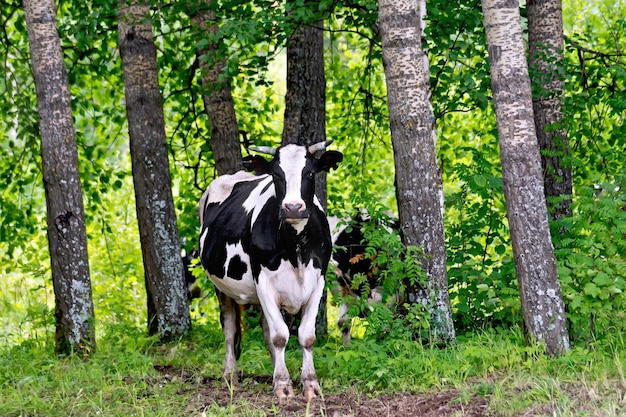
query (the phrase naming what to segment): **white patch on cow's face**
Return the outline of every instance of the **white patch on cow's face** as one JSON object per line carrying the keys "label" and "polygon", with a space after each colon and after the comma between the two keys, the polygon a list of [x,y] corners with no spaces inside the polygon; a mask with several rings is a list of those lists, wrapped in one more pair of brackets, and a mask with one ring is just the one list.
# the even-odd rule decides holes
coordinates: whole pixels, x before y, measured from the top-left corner
{"label": "white patch on cow's face", "polygon": [[268,188],[268,184],[272,182],[272,177],[268,176],[259,183],[250,194],[243,204],[246,214],[249,214],[252,210],[251,225],[255,224],[257,218],[261,211],[265,206],[268,200],[275,195],[275,188],[272,186]]}
{"label": "white patch on cow's face", "polygon": [[285,175],[286,185],[286,194],[281,206],[285,204],[302,204],[301,211],[307,210],[306,205],[302,198],[301,192],[302,190],[302,173],[307,161],[306,157],[307,151],[304,147],[296,145],[288,145],[280,149],[280,167],[283,171]]}
{"label": "white patch on cow's face", "polygon": [[324,208],[319,199],[316,194],[315,196],[314,194],[314,202],[315,206],[317,206],[320,210],[320,211],[324,212],[325,211]]}

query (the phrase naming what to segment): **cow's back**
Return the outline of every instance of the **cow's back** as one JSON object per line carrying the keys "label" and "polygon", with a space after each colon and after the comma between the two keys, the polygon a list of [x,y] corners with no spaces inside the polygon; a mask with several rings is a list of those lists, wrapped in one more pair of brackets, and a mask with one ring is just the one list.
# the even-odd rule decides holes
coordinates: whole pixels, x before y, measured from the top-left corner
{"label": "cow's back", "polygon": [[268,187],[272,180],[267,176],[257,176],[241,171],[235,174],[221,176],[213,181],[201,199],[200,206],[201,231],[200,240],[200,255],[202,264],[220,291],[224,292],[240,303],[256,303],[257,299],[250,260],[251,224],[254,216],[259,214],[254,209],[250,210],[251,199],[259,198],[265,189],[265,200],[260,202],[265,204],[272,194]]}

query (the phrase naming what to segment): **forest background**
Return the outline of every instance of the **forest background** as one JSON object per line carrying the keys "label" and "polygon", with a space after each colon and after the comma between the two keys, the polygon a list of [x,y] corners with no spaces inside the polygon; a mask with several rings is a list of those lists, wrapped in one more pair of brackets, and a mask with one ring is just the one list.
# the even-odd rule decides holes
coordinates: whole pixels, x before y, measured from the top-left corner
{"label": "forest background", "polygon": [[[622,2],[564,2],[566,103],[563,124],[569,135],[571,155],[566,158],[573,170],[573,215],[551,224],[560,280],[568,315],[569,335],[573,346],[590,350],[600,345],[614,347],[616,337],[623,345],[626,235],[625,205],[626,159],[624,108],[626,104],[623,47],[626,25]],[[432,93],[445,198],[445,226],[450,296],[456,333],[470,338],[479,331],[505,332],[521,324],[521,312],[503,196],[495,118],[489,84],[489,68],[479,1],[454,3],[430,1],[426,41],[429,54]],[[85,204],[97,337],[104,340],[123,329],[145,327],[146,316],[142,261],[137,228],[116,26],[116,2],[87,3],[59,2],[58,22],[71,89]],[[1,6],[3,77],[0,81],[1,180],[0,269],[4,282],[1,292],[0,339],[8,349],[34,342],[48,347],[54,331],[53,301],[47,243],[37,110],[23,15],[19,2],[4,2]],[[375,211],[395,210],[394,172],[380,44],[375,28],[377,3],[364,1],[320,6],[334,12],[326,17],[325,53],[327,135],[344,154],[343,166],[328,177],[328,213],[346,215],[359,206]],[[158,50],[158,65],[163,95],[173,189],[182,246],[189,251],[196,245],[198,226],[196,207],[201,193],[216,175],[208,142],[208,129],[199,83],[195,82],[195,50],[202,41],[194,38],[183,3],[154,6],[153,23]],[[285,91],[284,42],[273,30],[278,11],[260,4],[224,2],[228,15],[219,30],[229,46],[228,68],[245,152],[248,145],[276,145],[280,142]],[[389,315],[370,318],[364,337],[387,332],[400,339],[407,336],[402,324],[389,329]],[[193,308],[194,323],[200,326],[209,323],[216,327],[214,305]]]}

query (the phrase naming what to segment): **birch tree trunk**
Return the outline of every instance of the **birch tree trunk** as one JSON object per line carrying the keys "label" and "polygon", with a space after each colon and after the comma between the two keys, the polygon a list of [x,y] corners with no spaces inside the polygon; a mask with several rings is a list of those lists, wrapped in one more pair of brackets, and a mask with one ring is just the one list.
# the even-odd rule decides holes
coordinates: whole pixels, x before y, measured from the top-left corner
{"label": "birch tree trunk", "polygon": [[[239,138],[239,132],[230,83],[225,73],[226,60],[221,56],[221,45],[217,42],[210,42],[208,46],[197,51],[201,73],[201,82],[203,89],[203,98],[211,129],[211,137],[210,144],[216,169],[218,175],[231,174],[243,169],[243,162]],[[196,9],[191,11],[191,19],[199,40],[214,37],[219,29],[213,8],[215,3],[211,0],[202,0],[197,3]]]}
{"label": "birch tree trunk", "polygon": [[56,336],[55,349],[58,354],[68,354],[73,351],[82,356],[87,356],[95,350],[94,312],[91,289],[84,207],[82,199],[82,188],[78,168],[78,159],[67,74],[56,24],[56,9],[53,0],[24,0],[24,5],[29,42],[38,103],[39,123],[41,133],[43,174],[47,209],[48,237],[55,301]]}
{"label": "birch tree trunk", "polygon": [[[558,219],[564,216],[571,216],[572,176],[571,167],[564,161],[570,154],[567,132],[564,128],[554,129],[546,129],[562,121],[562,109],[565,97],[564,90],[563,21],[561,0],[529,0],[527,3],[528,19],[529,63],[533,94],[533,111],[544,176],[544,192],[547,199],[549,211],[553,219]],[[553,205],[549,200],[553,197],[561,197],[563,199]]]}
{"label": "birch tree trunk", "polygon": [[[326,82],[324,70],[323,21],[315,22],[302,22],[294,31],[289,38],[287,45],[287,88],[285,102],[284,125],[282,136],[282,144],[295,143],[303,145],[308,145],[326,140],[326,114],[325,110],[326,100],[325,90]],[[327,194],[326,173],[322,172],[316,175],[316,193],[325,211],[327,204]],[[320,305],[316,326],[316,334],[327,334],[326,299],[326,293],[324,293]]]}
{"label": "birch tree trunk", "polygon": [[173,201],[166,141],[162,98],[159,88],[155,45],[153,39],[148,1],[128,3],[124,0],[120,0],[118,21],[119,33],[119,47],[123,66],[126,104],[129,128],[131,158],[140,236],[148,301],[148,326],[150,334],[158,334],[163,339],[178,337],[187,333],[192,328],[184,284],[184,277],[176,219]]}
{"label": "birch tree trunk", "polygon": [[548,221],[546,202],[543,190],[543,178],[533,116],[531,90],[520,19],[519,6],[517,2],[498,0],[483,0],[482,4],[491,69],[491,78],[498,128],[503,177],[503,184],[518,282],[520,287],[523,317],[526,328],[537,343],[544,342],[549,355],[560,355],[569,349],[569,341],[566,329],[566,319]]}
{"label": "birch tree trunk", "polygon": [[446,253],[444,240],[442,179],[436,157],[436,140],[429,82],[429,65],[427,55],[420,45],[424,28],[425,2],[414,0],[379,0],[379,22],[387,87],[387,94],[396,176],[396,191],[400,223],[406,245],[422,247],[424,255],[420,261],[428,279],[425,289],[415,284],[408,292],[408,302],[423,304],[431,313],[431,329],[433,339],[439,342],[453,341],[455,336],[450,309],[446,265]]}

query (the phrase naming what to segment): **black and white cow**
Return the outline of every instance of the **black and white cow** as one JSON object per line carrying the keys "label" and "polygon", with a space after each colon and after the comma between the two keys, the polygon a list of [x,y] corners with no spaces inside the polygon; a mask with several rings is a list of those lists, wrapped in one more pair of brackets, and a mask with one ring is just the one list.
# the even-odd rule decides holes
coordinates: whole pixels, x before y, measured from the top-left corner
{"label": "black and white cow", "polygon": [[226,350],[224,378],[234,384],[238,383],[236,360],[239,356],[241,337],[241,306],[247,304],[260,304],[263,312],[262,321],[266,343],[271,354],[274,366],[273,381],[275,394],[280,398],[294,396],[292,383],[285,361],[284,352],[289,336],[289,331],[280,309],[292,314],[301,313],[302,318],[297,337],[304,353],[301,376],[304,396],[308,399],[321,394],[313,362],[312,351],[316,339],[315,321],[324,287],[324,277],[331,254],[331,238],[328,222],[319,202],[315,197],[315,174],[335,168],[344,156],[338,151],[324,151],[331,141],[325,141],[308,147],[290,144],[277,148],[255,148],[256,151],[273,154],[274,158],[270,162],[259,156],[250,157],[245,164],[259,175],[241,171],[234,174],[221,176],[212,182],[200,201],[199,213],[201,226],[200,245],[201,262],[217,291],[220,305],[220,319],[225,336]]}

